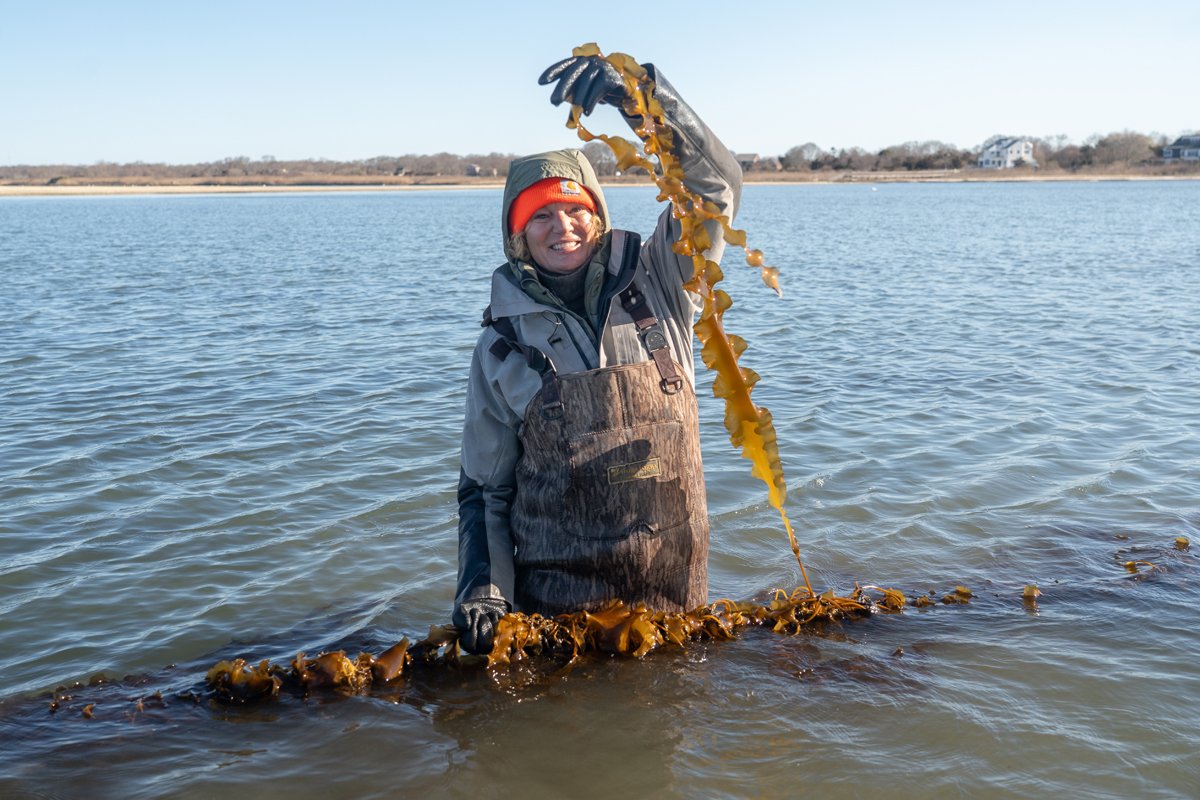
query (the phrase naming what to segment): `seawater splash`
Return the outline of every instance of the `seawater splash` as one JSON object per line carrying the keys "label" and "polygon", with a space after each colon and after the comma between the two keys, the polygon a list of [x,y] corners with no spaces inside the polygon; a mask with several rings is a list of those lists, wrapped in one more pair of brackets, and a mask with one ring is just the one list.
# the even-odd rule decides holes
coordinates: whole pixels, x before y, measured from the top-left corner
{"label": "seawater splash", "polygon": [[573,49],[574,57],[603,57],[624,77],[627,99],[622,110],[631,118],[642,118],[635,131],[646,154],[657,157],[657,166],[628,141],[618,136],[591,133],[581,123],[582,107],[573,104],[566,126],[575,130],[583,141],[601,140],[613,151],[619,171],[639,166],[653,178],[659,190],[658,202],[669,202],[681,233],[673,248],[677,254],[692,258],[693,275],[684,287],[702,297],[703,307],[694,329],[701,344],[701,359],[714,374],[712,394],[725,402],[724,423],[732,444],[752,464],[752,474],[766,484],[770,503],[779,513],[809,596],[816,596],[800,556],[797,540],[785,510],[786,482],[778,449],[777,436],[769,409],[754,404],[750,394],[760,378],[756,372],[737,363],[748,346],[742,337],[725,333],[722,317],[734,303],[727,292],[715,287],[725,277],[719,265],[706,256],[712,245],[706,222],[719,223],[725,243],[743,248],[747,265],[760,270],[763,282],[782,297],[778,268],[766,265],[762,250],[748,248],[746,231],[733,228],[730,220],[716,205],[686,188],[684,169],[674,153],[673,131],[666,122],[664,108],[654,96],[655,84],[644,68],[631,56],[617,52],[604,57],[597,45],[592,42]]}

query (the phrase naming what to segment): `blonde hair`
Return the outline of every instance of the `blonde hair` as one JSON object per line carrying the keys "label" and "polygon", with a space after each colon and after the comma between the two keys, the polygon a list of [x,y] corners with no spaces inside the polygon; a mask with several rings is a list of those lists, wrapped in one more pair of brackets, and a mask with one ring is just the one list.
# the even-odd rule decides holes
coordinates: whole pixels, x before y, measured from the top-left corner
{"label": "blonde hair", "polygon": [[[526,263],[533,263],[524,229],[511,235],[508,242],[508,248],[513,258]],[[592,213],[589,224],[588,237],[589,244],[597,245],[604,231],[604,224],[599,213]]]}

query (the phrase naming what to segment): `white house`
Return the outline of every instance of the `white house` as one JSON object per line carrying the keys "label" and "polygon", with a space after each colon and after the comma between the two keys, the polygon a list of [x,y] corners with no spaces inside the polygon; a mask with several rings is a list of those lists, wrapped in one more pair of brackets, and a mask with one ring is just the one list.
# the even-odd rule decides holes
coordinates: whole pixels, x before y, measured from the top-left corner
{"label": "white house", "polygon": [[1169,163],[1181,161],[1200,161],[1200,134],[1179,137],[1172,145],[1162,147],[1162,155],[1164,162]]}
{"label": "white house", "polygon": [[1006,137],[998,139],[982,152],[978,159],[977,164],[978,168],[993,169],[1007,169],[1021,165],[1038,166],[1033,157],[1033,145],[1031,140]]}

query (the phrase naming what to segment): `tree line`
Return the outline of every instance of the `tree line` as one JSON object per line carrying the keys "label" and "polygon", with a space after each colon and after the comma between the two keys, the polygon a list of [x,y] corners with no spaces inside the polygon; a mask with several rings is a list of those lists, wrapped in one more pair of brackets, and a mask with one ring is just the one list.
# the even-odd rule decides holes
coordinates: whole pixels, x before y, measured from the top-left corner
{"label": "tree line", "polygon": [[282,160],[268,154],[255,159],[244,156],[230,157],[211,162],[180,164],[135,161],[127,163],[99,162],[88,165],[24,165],[0,166],[0,180],[42,182],[71,182],[117,180],[143,178],[160,181],[173,180],[192,182],[211,180],[252,182],[256,180],[302,180],[307,177],[335,177],[357,182],[369,179],[384,179],[408,176],[460,176],[471,174],[486,176],[505,176],[509,162],[516,156],[501,153],[460,155],[447,153],[379,156],[360,160],[340,161],[321,158]]}
{"label": "tree line", "polygon": [[[503,177],[514,154],[485,154],[412,154],[345,161],[322,159],[280,160],[268,154],[255,159],[239,155],[212,162],[190,164],[98,162],[90,165],[24,165],[0,166],[0,180],[43,184],[143,180],[162,182],[300,182],[318,178],[328,182],[405,182],[422,178],[466,176]],[[747,171],[765,173],[911,172],[961,170],[975,166],[980,153],[1001,137],[996,135],[976,149],[964,149],[936,140],[907,142],[872,151],[860,147],[824,148],[810,141],[790,148],[783,155],[739,159]],[[1161,149],[1172,140],[1162,134],[1145,134],[1128,130],[1090,137],[1081,143],[1072,142],[1067,136],[1019,137],[1033,142],[1036,169],[1073,173],[1104,172],[1162,172]],[[583,148],[601,176],[616,174],[615,160],[605,144],[594,140]],[[1200,165],[1175,165],[1175,169],[1200,170]]]}
{"label": "tree line", "polygon": [[[783,171],[812,171],[829,170],[884,171],[953,170],[975,166],[981,153],[1003,136],[994,136],[974,150],[963,149],[938,141],[912,141],[871,152],[858,147],[823,149],[811,142],[791,148],[778,160]],[[1043,169],[1070,171],[1097,169],[1140,171],[1161,166],[1162,148],[1172,140],[1161,134],[1149,135],[1128,130],[1104,135],[1094,135],[1080,144],[1071,142],[1066,135],[1044,137],[1028,136],[1010,137],[1032,141],[1036,167]],[[760,169],[775,168],[768,159]]]}

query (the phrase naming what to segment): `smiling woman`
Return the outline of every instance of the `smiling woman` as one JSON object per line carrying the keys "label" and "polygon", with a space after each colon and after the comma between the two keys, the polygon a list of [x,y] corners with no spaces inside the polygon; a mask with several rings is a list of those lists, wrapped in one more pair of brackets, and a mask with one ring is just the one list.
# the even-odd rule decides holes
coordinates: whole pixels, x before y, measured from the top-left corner
{"label": "smiling woman", "polygon": [[[579,150],[540,153],[513,162],[508,173],[501,217],[507,261],[493,273],[490,302],[472,361],[466,405],[459,490],[459,571],[453,619],[469,652],[488,652],[498,620],[510,610],[547,615],[597,609],[616,600],[668,612],[690,611],[706,603],[709,528],[694,389],[692,322],[700,308],[698,296],[683,285],[694,275],[692,258],[673,249],[682,225],[667,209],[644,244],[636,233],[612,230],[604,197],[592,166]],[[651,66],[661,100],[672,110],[664,122],[675,130],[675,152],[697,197],[732,220],[740,196],[741,170],[729,151]],[[625,80],[605,58],[580,54],[548,68],[540,82],[556,84],[550,99],[593,110],[599,102],[620,106],[629,95]],[[713,220],[705,254],[718,262],[724,245],[719,225]]]}
{"label": "smiling woman", "polygon": [[590,190],[569,179],[547,178],[522,191],[513,202],[509,215],[509,249],[519,261],[531,262],[545,271],[558,274],[570,273],[589,262],[603,232],[603,221],[597,214],[596,204]]}
{"label": "smiling woman", "polygon": [[531,255],[537,266],[551,273],[571,273],[588,263],[597,243],[598,233],[592,225],[594,215],[585,206],[563,203],[553,203],[537,211],[526,227],[525,234]]}

